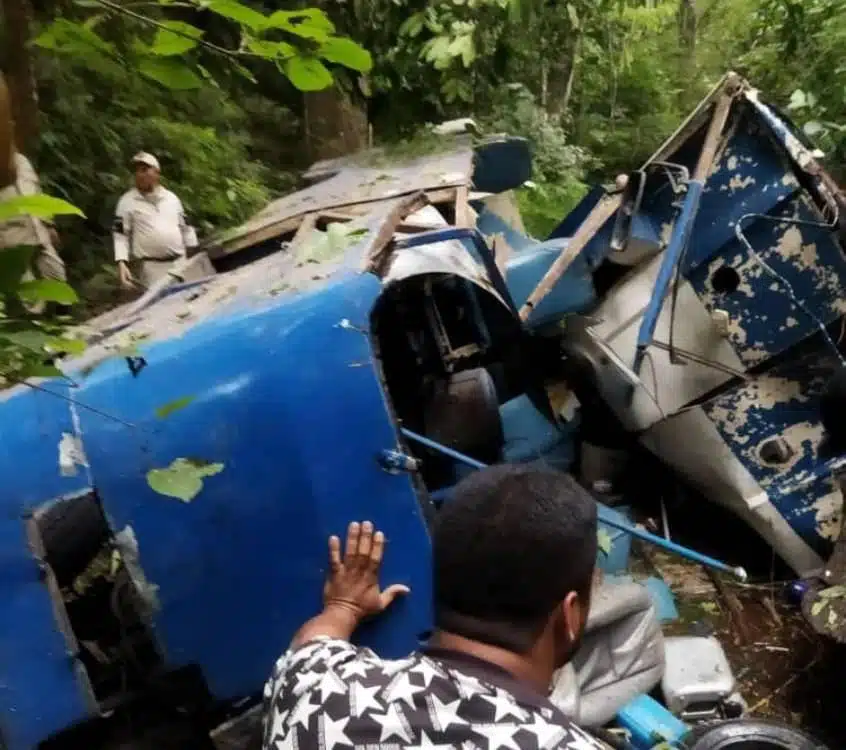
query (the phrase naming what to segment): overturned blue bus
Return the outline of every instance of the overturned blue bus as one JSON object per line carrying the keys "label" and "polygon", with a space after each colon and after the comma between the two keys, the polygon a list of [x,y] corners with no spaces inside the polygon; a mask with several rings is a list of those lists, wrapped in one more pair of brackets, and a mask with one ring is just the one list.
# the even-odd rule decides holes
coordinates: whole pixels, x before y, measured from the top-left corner
{"label": "overturned blue bus", "polygon": [[88,352],[61,365],[65,375],[0,393],[4,487],[1,533],[0,745],[11,750],[79,744],[112,748],[125,741],[127,715],[137,717],[129,745],[165,747],[159,730],[187,747],[255,699],[276,656],[319,603],[326,539],[353,518],[372,518],[392,542],[385,573],[415,593],[363,636],[379,652],[396,656],[414,647],[430,628],[428,522],[468,467],[449,452],[481,462],[542,460],[563,470],[579,470],[592,487],[614,483],[613,456],[632,439],[708,500],[726,506],[756,531],[801,578],[820,575],[839,535],[842,511],[836,421],[824,424],[819,401],[844,364],[839,329],[846,317],[846,269],[839,224],[843,198],[808,143],[746,82],[730,73],[644,166],[610,188],[598,187],[543,241],[525,234],[509,192],[530,177],[525,141],[502,137],[475,145],[459,138],[443,153],[388,168],[353,159],[314,167],[307,188],[275,201],[242,227],[221,236],[144,297],[87,324]]}

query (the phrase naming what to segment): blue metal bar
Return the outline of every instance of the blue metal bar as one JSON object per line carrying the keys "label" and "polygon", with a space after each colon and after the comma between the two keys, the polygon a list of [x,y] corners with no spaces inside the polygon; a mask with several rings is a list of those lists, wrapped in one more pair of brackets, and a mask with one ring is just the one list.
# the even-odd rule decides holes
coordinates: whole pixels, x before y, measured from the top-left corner
{"label": "blue metal bar", "polygon": [[[608,514],[608,508],[598,503],[598,516],[600,521],[606,525],[692,561],[735,576],[744,582],[748,576],[742,567],[734,567],[701,553],[612,518]],[[487,468],[487,464],[483,463],[406,428],[400,428],[400,433],[405,437],[473,468],[478,469]]]}
{"label": "blue metal bar", "polygon": [[663,257],[660,269],[653,288],[653,292],[639,329],[633,371],[638,375],[647,349],[652,342],[658,319],[673,275],[689,239],[699,207],[702,194],[704,190],[704,181],[693,180],[688,183],[687,193],[679,216],[674,225],[672,236]]}
{"label": "blue metal bar", "polygon": [[459,462],[476,469],[483,469],[488,467],[483,463],[419,434],[412,431],[406,428],[400,428],[401,434],[409,439],[449,457]]}

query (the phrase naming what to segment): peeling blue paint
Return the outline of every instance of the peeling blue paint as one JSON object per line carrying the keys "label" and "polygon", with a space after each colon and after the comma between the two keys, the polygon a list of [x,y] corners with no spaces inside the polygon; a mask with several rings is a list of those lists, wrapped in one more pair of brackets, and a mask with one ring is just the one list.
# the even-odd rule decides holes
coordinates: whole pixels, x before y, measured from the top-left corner
{"label": "peeling blue paint", "polygon": [[[829,378],[840,363],[823,351],[814,351],[804,357],[782,364],[727,391],[702,406],[736,457],[767,493],[769,499],[794,530],[814,549],[823,554],[830,552],[833,532],[839,530],[836,523],[822,512],[820,503],[835,491],[831,473],[845,462],[842,456],[827,457],[824,448],[824,432],[819,420],[819,398]],[[761,457],[761,449],[766,441],[782,439],[793,453],[784,463],[769,463]]]}

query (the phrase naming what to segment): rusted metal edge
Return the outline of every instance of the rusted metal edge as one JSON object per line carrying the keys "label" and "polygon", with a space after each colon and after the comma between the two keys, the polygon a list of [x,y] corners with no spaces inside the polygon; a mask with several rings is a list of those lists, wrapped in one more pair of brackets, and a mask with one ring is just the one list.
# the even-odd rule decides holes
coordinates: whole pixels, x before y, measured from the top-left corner
{"label": "rusted metal edge", "polygon": [[471,228],[473,225],[469,203],[469,188],[466,184],[458,187],[455,192],[454,213],[454,225],[459,228]]}
{"label": "rusted metal edge", "polygon": [[717,101],[700,154],[692,179],[704,184],[710,175],[715,162],[716,155],[720,144],[720,139],[729,117],[735,96],[733,92],[726,89]]}
{"label": "rusted metal edge", "polygon": [[377,230],[370,233],[364,250],[361,269],[378,275],[384,266],[387,256],[387,250],[399,226],[406,217],[430,204],[427,194],[421,191],[404,197],[398,200],[382,219]]}
{"label": "rusted metal edge", "polygon": [[575,259],[622,204],[622,193],[604,195],[569,241],[568,245],[555,260],[547,272],[529,296],[519,312],[521,320],[525,321],[536,307],[550,292]]}

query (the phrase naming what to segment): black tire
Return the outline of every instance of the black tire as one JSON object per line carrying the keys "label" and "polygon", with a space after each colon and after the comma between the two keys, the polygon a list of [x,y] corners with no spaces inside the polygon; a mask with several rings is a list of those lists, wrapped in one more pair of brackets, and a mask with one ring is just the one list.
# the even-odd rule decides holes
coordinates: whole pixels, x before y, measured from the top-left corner
{"label": "black tire", "polygon": [[44,548],[46,560],[51,567],[60,586],[68,585],[81,573],[109,539],[109,530],[96,496],[91,494],[58,502],[45,511],[38,521],[38,526]]}
{"label": "black tire", "polygon": [[826,746],[803,731],[782,723],[758,719],[738,719],[695,728],[685,743],[686,750],[827,750]]}

